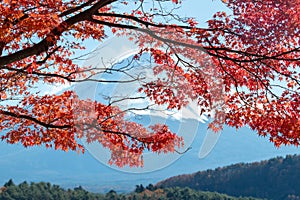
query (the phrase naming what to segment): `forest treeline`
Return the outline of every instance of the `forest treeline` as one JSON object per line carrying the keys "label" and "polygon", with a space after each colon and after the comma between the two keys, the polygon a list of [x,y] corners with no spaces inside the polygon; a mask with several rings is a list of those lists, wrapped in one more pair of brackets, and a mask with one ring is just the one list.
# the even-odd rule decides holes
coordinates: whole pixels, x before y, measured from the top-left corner
{"label": "forest treeline", "polygon": [[264,161],[247,164],[242,163],[220,168],[213,170],[202,171],[192,174],[175,176],[160,182],[155,186],[162,187],[188,187],[195,190],[208,191],[214,191],[234,196],[249,196],[277,200],[300,200],[300,155],[289,155],[284,158],[279,157]]}
{"label": "forest treeline", "polygon": [[73,189],[64,189],[59,186],[44,182],[36,183],[30,183],[24,182],[17,185],[11,179],[0,188],[0,200],[98,200],[192,200],[253,200],[256,198],[272,200],[300,200],[300,155],[289,155],[284,158],[280,157],[275,158],[265,161],[248,164],[241,163],[212,170],[201,171],[193,174],[176,176],[163,181],[155,185],[151,184],[145,187],[137,184],[134,192],[124,194],[120,194],[113,190],[110,191],[105,194],[91,193],[80,186]]}
{"label": "forest treeline", "polygon": [[10,179],[0,190],[0,200],[186,200],[253,200],[259,200],[254,198],[232,197],[224,194],[220,194],[215,192],[205,192],[197,191],[187,188],[169,188],[163,189],[155,187],[151,184],[145,188],[141,185],[137,185],[135,191],[131,193],[127,194],[119,194],[112,190],[105,194],[98,194],[89,192],[80,186],[73,189],[64,189],[57,185],[52,185],[49,183],[42,182],[38,183],[30,183],[24,182],[17,185]]}

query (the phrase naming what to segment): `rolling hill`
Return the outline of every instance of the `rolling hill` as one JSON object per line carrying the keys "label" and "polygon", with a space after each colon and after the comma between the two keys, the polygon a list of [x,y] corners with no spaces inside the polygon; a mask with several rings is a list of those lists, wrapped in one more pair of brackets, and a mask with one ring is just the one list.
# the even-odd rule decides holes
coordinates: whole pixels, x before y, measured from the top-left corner
{"label": "rolling hill", "polygon": [[188,187],[196,190],[207,191],[214,191],[235,196],[250,196],[277,200],[300,199],[300,155],[289,155],[284,158],[279,157],[264,161],[247,164],[243,163],[236,164],[224,167],[220,167],[213,170],[200,171],[192,174],[181,175],[170,178],[160,182],[155,186],[160,187]]}

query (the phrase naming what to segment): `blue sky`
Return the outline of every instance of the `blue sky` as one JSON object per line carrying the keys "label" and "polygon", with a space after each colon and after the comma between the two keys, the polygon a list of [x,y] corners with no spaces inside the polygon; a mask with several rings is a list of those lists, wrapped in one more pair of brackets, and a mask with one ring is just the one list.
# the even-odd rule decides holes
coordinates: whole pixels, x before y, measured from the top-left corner
{"label": "blue sky", "polygon": [[182,6],[182,10],[183,16],[190,17],[195,17],[199,23],[200,25],[204,25],[205,21],[209,20],[212,16],[214,14],[218,11],[222,11],[225,10],[229,11],[227,7],[220,1],[222,0],[184,0]]}

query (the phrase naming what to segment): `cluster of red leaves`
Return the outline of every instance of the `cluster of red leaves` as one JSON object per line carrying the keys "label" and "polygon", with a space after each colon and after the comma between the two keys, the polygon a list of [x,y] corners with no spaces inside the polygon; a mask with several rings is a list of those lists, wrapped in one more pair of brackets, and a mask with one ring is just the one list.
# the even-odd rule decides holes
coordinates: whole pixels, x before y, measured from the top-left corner
{"label": "cluster of red leaves", "polygon": [[182,147],[183,143],[182,139],[170,131],[167,126],[157,124],[146,128],[141,125],[134,122],[127,121],[125,118],[125,113],[116,107],[106,105],[88,100],[79,100],[73,92],[67,91],[60,95],[46,95],[42,97],[36,96],[28,96],[22,100],[21,105],[15,106],[6,106],[6,109],[1,111],[0,132],[7,132],[0,138],[10,143],[20,142],[26,147],[36,145],[44,145],[47,147],[52,147],[66,151],[71,150],[76,150],[84,152],[84,147],[78,142],[77,138],[82,138],[89,143],[95,142],[99,142],[105,147],[111,150],[111,156],[110,163],[121,167],[125,165],[134,166],[143,166],[143,161],[141,155],[144,150],[147,150],[158,153],[164,152],[165,153],[174,151],[176,147],[178,148]]}
{"label": "cluster of red leaves", "polygon": [[[135,166],[143,166],[142,154],[144,150],[160,153],[174,152],[175,148],[183,145],[182,138],[171,132],[166,125],[156,125],[146,128],[139,124],[125,120],[124,113],[116,107],[106,105],[88,100],[79,100],[73,92],[67,91],[60,95],[37,95],[32,88],[44,83],[64,84],[66,82],[75,82],[77,77],[82,80],[94,73],[89,67],[79,66],[72,58],[76,49],[85,49],[79,42],[91,38],[101,41],[105,37],[104,28],[107,23],[116,24],[124,21],[122,17],[110,16],[113,0],[98,1],[92,0],[67,1],[57,0],[34,1],[30,0],[12,1],[8,0],[0,2],[0,10],[1,14],[0,23],[0,92],[1,102],[5,102],[0,108],[0,126],[1,138],[12,144],[20,142],[26,147],[36,145],[43,145],[66,151],[73,150],[84,151],[84,147],[78,142],[78,138],[84,138],[89,142],[99,142],[105,147],[111,150],[111,157],[110,164]],[[137,15],[141,16],[141,20],[147,21],[151,17],[142,17],[143,13],[134,11],[131,16]],[[13,100],[21,102],[17,105],[13,106],[6,103]]]}
{"label": "cluster of red leaves", "polygon": [[77,150],[78,147],[83,150],[82,146],[78,145],[75,139],[75,127],[73,126],[72,109],[72,105],[71,103],[72,99],[71,92],[66,92],[58,96],[55,95],[51,96],[46,95],[42,97],[36,96],[28,96],[23,99],[20,105],[14,106],[6,106],[4,110],[2,106],[0,112],[1,116],[0,131],[7,133],[2,136],[2,140],[7,140],[7,142],[12,143],[21,142],[25,147],[29,146],[45,144],[49,148],[54,144],[55,149],[61,149],[67,151],[68,149]]}
{"label": "cluster of red leaves", "polygon": [[179,148],[183,146],[183,142],[182,138],[171,132],[166,125],[155,124],[146,128],[140,124],[126,120],[126,113],[115,106],[109,106],[99,103],[79,100],[75,105],[77,105],[73,111],[75,116],[80,116],[75,119],[75,124],[77,132],[81,132],[84,134],[79,136],[84,138],[88,143],[95,142],[99,142],[106,148],[110,149],[111,155],[110,164],[114,164],[121,167],[125,165],[134,166],[143,166],[142,152],[145,150],[151,151],[157,153],[162,153],[174,152],[175,148]]}
{"label": "cluster of red leaves", "polygon": [[[153,45],[154,47],[161,46],[161,42],[165,42],[172,52],[150,51],[158,66],[153,70],[156,74],[164,72],[167,76],[166,80],[158,80],[144,85],[143,91],[158,104],[167,104],[169,108],[175,108],[179,109],[187,104],[189,99],[198,100],[199,106],[204,109],[202,113],[214,111],[215,120],[209,126],[214,130],[219,131],[224,123],[237,128],[248,126],[263,136],[268,136],[276,146],[293,144],[299,146],[300,138],[300,122],[299,118],[300,108],[300,85],[299,76],[300,55],[299,30],[300,24],[299,15],[300,1],[281,0],[277,1],[258,1],[228,0],[227,5],[233,12],[233,16],[229,16],[224,12],[219,12],[215,14],[213,19],[208,21],[209,29],[199,29],[190,27],[187,32],[186,27],[178,27],[169,26],[163,30],[156,28],[151,29],[152,33],[148,36],[139,37],[140,46]],[[185,69],[178,66],[179,62]],[[171,53],[177,56],[170,57]]]}
{"label": "cluster of red leaves", "polygon": [[[210,28],[223,28],[224,32],[217,33],[212,36],[210,45],[221,49],[212,53],[221,56],[218,66],[223,70],[225,86],[227,91],[226,98],[226,103],[228,107],[228,111],[226,114],[226,124],[236,127],[240,127],[248,125],[260,135],[265,136],[269,136],[271,141],[277,146],[284,144],[288,144],[299,145],[300,139],[300,122],[299,118],[300,108],[300,96],[299,92],[300,88],[300,73],[299,69],[300,63],[300,57],[299,44],[300,33],[299,29],[300,25],[299,11],[300,7],[300,1],[279,0],[277,1],[250,1],[228,0],[228,6],[233,10],[234,17],[227,17],[225,13],[217,13],[214,20],[209,21]],[[234,94],[231,90],[235,90]]]}

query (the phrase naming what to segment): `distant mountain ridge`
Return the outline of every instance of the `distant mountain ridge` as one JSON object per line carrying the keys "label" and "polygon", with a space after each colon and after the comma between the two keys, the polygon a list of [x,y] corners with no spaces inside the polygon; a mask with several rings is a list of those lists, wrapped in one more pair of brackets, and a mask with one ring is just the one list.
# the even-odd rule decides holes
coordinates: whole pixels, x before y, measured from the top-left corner
{"label": "distant mountain ridge", "polygon": [[[241,128],[238,132],[231,128],[225,127],[216,145],[207,157],[199,159],[199,151],[207,128],[206,124],[200,123],[198,132],[191,147],[193,148],[181,156],[182,157],[168,167],[149,173],[126,173],[109,167],[104,165],[98,161],[88,152],[83,155],[79,155],[75,152],[68,152],[56,151],[52,149],[46,149],[42,147],[37,147],[25,148],[20,145],[13,145],[5,144],[4,141],[0,141],[0,184],[3,184],[11,178],[18,184],[25,180],[29,182],[38,182],[42,181],[60,185],[65,188],[73,188],[80,185],[93,192],[107,192],[112,189],[119,192],[128,192],[133,190],[136,183],[145,185],[163,180],[173,176],[195,172],[229,165],[233,163],[247,162],[251,162],[263,160],[278,156],[282,156],[295,154],[299,154],[299,148],[288,146],[284,146],[278,149],[265,138],[259,137],[254,132],[247,128]],[[177,126],[177,121],[171,121],[171,128]],[[160,155],[161,160],[165,159],[165,155]]]}
{"label": "distant mountain ridge", "polygon": [[250,196],[278,200],[300,200],[300,155],[289,155],[284,158],[282,157],[277,157],[269,160],[247,164],[243,163],[236,164],[225,167],[220,167],[213,170],[200,171],[192,174],[182,175],[172,177],[158,183],[156,186],[161,187],[188,187],[196,190],[207,191],[213,191],[223,193],[234,196]]}

